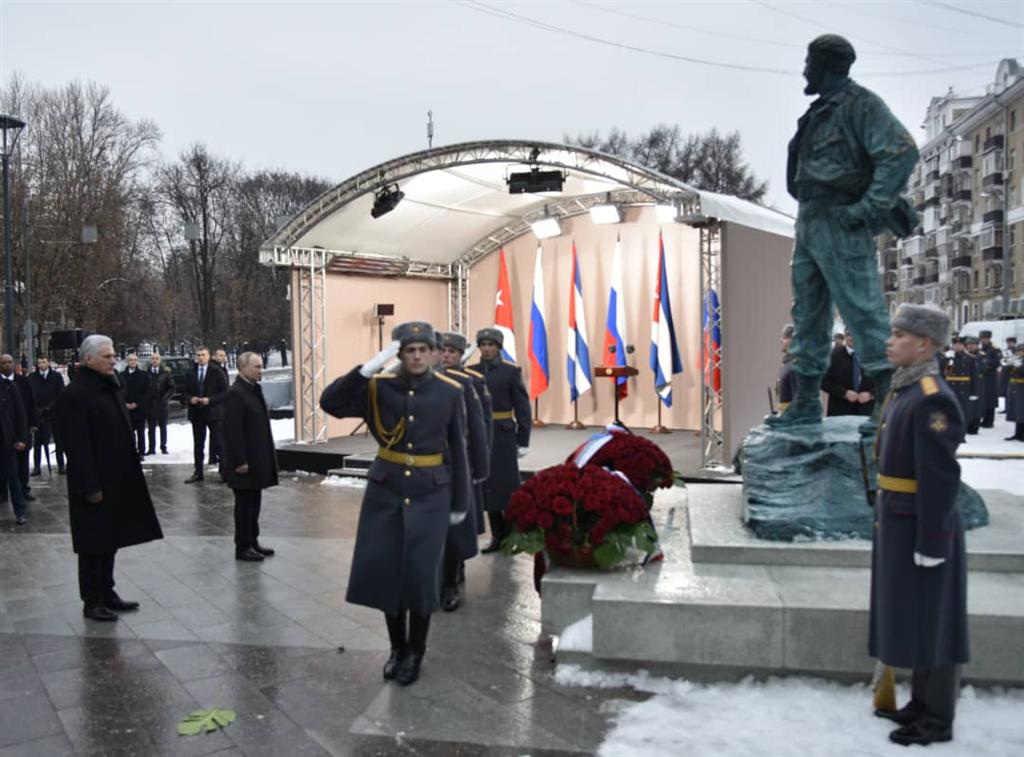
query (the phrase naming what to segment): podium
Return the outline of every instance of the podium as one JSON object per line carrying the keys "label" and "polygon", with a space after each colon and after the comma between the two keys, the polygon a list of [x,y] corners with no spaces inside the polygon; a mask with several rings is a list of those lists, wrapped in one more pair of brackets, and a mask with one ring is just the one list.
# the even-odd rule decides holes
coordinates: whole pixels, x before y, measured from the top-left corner
{"label": "podium", "polygon": [[631,366],[611,366],[597,365],[593,367],[593,375],[596,377],[605,377],[613,379],[614,413],[614,418],[613,423],[625,429],[627,428],[621,421],[619,417],[619,396],[617,388],[618,384],[617,379],[621,377],[629,378],[639,374],[639,370]]}

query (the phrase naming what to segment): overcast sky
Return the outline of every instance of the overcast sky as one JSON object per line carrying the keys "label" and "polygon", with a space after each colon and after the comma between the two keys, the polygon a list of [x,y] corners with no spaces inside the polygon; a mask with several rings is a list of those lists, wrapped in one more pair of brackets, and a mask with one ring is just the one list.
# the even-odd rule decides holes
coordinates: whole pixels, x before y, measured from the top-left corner
{"label": "overcast sky", "polygon": [[[1001,57],[1024,55],[1024,2],[778,2],[502,2],[495,0],[456,2],[45,2],[41,0],[0,0],[0,75],[5,83],[15,70],[39,85],[57,86],[79,78],[109,85],[115,105],[132,117],[152,117],[164,131],[163,152],[169,157],[196,141],[251,168],[273,167],[311,173],[336,181],[386,159],[426,147],[426,111],[434,110],[436,144],[491,138],[561,139],[563,134],[620,127],[634,134],[656,123],[678,123],[684,131],[739,130],[753,171],[770,182],[767,201],[789,211],[795,207],[785,194],[785,147],[807,102],[800,73],[807,41],[826,30],[847,35],[859,52],[852,76],[879,93],[918,138],[928,100],[952,87],[963,93],[983,91]],[[674,56],[751,68],[746,70],[686,61]]]}

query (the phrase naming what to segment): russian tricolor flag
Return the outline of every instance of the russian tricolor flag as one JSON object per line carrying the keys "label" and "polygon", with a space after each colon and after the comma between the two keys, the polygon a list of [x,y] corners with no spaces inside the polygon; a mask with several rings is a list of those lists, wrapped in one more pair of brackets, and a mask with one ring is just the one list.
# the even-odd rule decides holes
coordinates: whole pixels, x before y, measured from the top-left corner
{"label": "russian tricolor flag", "polygon": [[651,337],[650,366],[654,374],[654,382],[657,393],[666,407],[672,407],[672,376],[683,371],[672,318],[663,239],[659,230],[659,252],[658,275],[654,298]]}
{"label": "russian tricolor flag", "polygon": [[705,379],[705,385],[711,387],[716,392],[721,392],[721,344],[720,309],[718,297],[715,290],[711,288],[705,297],[703,311],[703,342],[702,367]]}
{"label": "russian tricolor flag", "polygon": [[570,401],[576,401],[579,396],[592,389],[591,365],[588,344],[581,279],[578,263],[576,246],[573,240],[572,247],[572,276],[569,303],[567,343],[567,375],[570,391]]}
{"label": "russian tricolor flag", "polygon": [[[603,365],[612,366],[627,366],[625,346],[626,330],[625,308],[623,298],[624,291],[621,266],[621,241],[617,238],[613,259],[609,300],[603,346]],[[628,395],[627,377],[616,377],[618,395],[621,400]]]}
{"label": "russian tricolor flag", "polygon": [[503,334],[503,345],[501,351],[503,358],[512,362],[516,362],[516,348],[514,330],[511,289],[505,254],[503,248],[500,250],[498,287],[496,295],[494,327]]}
{"label": "russian tricolor flag", "polygon": [[529,334],[528,355],[530,366],[530,386],[529,391],[530,399],[535,399],[548,388],[549,378],[548,353],[544,303],[545,297],[542,268],[542,247],[538,245],[535,262]]}

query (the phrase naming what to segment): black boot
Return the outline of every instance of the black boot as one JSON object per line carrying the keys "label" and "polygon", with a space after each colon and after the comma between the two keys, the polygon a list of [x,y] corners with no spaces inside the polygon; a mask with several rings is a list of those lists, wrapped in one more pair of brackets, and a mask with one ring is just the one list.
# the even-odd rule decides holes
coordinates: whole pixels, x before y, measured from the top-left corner
{"label": "black boot", "polygon": [[426,641],[429,630],[430,615],[421,615],[410,611],[409,616],[409,648],[395,672],[395,681],[403,686],[410,685],[418,679],[421,665],[425,653]]}
{"label": "black boot", "polygon": [[481,550],[481,554],[489,554],[499,551],[501,547],[501,542],[505,535],[505,522],[503,513],[499,512],[488,512],[487,516],[491,532],[491,542],[486,547]]}
{"label": "black boot", "polygon": [[916,744],[926,746],[932,743],[939,743],[952,741],[952,722],[929,715],[925,716],[890,733],[889,737],[892,742],[905,746]]}
{"label": "black boot", "polygon": [[895,711],[877,710],[874,711],[875,716],[891,720],[901,725],[909,725],[925,714],[925,709],[923,704],[915,700],[911,699],[905,706]]}
{"label": "black boot", "polygon": [[406,621],[406,613],[402,611],[395,615],[384,614],[391,646],[391,653],[383,668],[383,680],[391,680],[395,678],[396,672],[406,653],[407,642]]}

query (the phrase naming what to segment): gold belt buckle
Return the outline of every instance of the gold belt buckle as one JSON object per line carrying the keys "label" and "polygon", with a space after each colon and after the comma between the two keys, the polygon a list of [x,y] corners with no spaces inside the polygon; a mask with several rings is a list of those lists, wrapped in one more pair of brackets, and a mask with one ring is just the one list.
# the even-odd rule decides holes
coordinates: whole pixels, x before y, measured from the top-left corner
{"label": "gold belt buckle", "polygon": [[410,454],[409,453],[406,457],[406,464],[411,467],[413,467],[415,463],[414,455]]}

